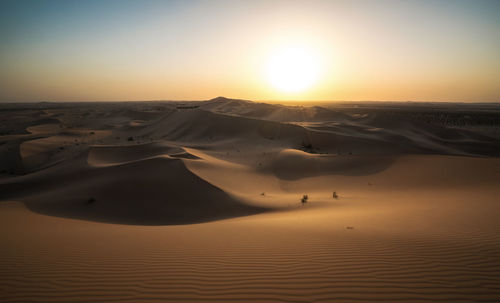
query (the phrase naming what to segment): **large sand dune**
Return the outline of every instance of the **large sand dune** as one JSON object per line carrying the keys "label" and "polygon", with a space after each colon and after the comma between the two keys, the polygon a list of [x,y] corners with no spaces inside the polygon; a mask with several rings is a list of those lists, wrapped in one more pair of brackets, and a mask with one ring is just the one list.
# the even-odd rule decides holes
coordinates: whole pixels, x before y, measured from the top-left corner
{"label": "large sand dune", "polygon": [[[342,103],[311,107],[257,103],[221,98],[200,102],[54,103],[0,105],[1,124],[0,149],[0,302],[163,302],[167,301],[366,302],[495,302],[500,301],[500,157],[500,108],[496,105],[373,103]],[[307,193],[307,204],[299,201]]]}

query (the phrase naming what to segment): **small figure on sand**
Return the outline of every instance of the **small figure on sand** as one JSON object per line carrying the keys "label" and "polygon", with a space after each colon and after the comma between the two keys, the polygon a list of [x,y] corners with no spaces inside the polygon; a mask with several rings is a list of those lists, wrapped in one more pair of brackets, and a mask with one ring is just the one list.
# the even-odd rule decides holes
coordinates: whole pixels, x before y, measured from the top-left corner
{"label": "small figure on sand", "polygon": [[333,193],[333,197],[334,199],[338,199],[339,198],[335,190]]}
{"label": "small figure on sand", "polygon": [[308,199],[308,195],[307,194],[303,195],[303,196],[301,200],[302,205],[303,204],[307,203]]}

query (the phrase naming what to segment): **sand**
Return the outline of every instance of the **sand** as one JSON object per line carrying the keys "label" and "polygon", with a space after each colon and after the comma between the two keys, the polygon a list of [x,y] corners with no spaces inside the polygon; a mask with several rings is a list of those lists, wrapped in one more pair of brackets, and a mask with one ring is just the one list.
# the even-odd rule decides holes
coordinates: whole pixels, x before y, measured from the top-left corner
{"label": "sand", "polygon": [[[219,301],[264,302],[457,302],[500,301],[500,168],[499,107],[452,104],[427,106],[399,103],[332,104],[321,107],[288,106],[218,98],[204,102],[174,102],[1,104],[2,126],[0,140],[0,243],[0,302],[180,302]],[[307,204],[299,201],[307,193]]]}

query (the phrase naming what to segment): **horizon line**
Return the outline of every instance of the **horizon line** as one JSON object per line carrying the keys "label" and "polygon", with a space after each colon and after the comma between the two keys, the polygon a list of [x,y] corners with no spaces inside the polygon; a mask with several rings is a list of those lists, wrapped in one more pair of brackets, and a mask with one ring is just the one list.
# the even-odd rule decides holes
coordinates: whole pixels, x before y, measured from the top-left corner
{"label": "horizon line", "polygon": [[469,101],[447,100],[438,101],[422,100],[286,100],[264,99],[253,99],[232,98],[221,96],[208,99],[146,99],[124,100],[51,100],[29,101],[0,101],[0,104],[7,103],[17,103],[21,104],[26,103],[102,103],[106,102],[110,103],[127,102],[204,102],[213,100],[219,98],[223,98],[229,100],[237,100],[254,102],[259,103],[264,103],[268,102],[273,103],[281,102],[290,103],[340,103],[346,102],[347,103],[377,102],[400,103],[469,103],[473,104],[488,103],[500,103],[500,100],[496,101]]}

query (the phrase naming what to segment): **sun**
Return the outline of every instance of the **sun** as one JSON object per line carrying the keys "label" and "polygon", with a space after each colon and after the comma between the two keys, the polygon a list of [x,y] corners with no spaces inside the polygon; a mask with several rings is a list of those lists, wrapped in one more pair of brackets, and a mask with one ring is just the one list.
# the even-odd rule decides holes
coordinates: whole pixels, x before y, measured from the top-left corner
{"label": "sun", "polygon": [[302,46],[288,46],[277,50],[270,56],[267,62],[266,69],[267,78],[270,84],[277,89],[285,93],[296,93],[304,91],[309,88],[317,82],[319,75],[320,68],[318,57],[312,50]]}

